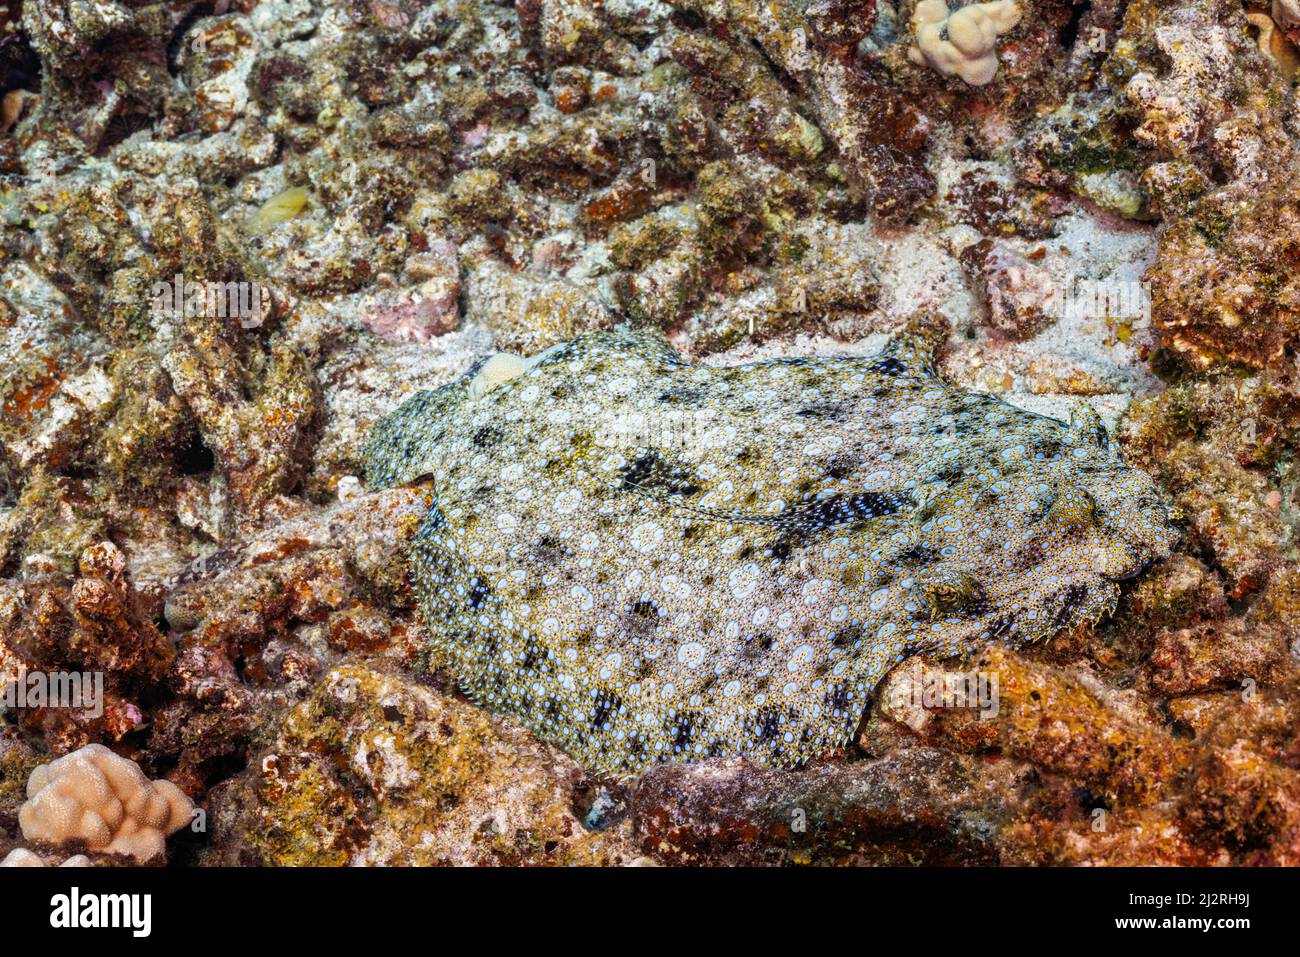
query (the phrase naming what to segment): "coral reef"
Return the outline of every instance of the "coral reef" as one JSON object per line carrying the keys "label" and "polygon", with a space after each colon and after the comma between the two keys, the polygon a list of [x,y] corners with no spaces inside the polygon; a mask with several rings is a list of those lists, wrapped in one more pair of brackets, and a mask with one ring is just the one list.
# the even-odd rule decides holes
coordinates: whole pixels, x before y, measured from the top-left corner
{"label": "coral reef", "polygon": [[371,665],[344,665],[325,673],[309,698],[286,714],[265,749],[257,752],[247,773],[213,792],[211,799],[217,842],[226,848],[214,863],[295,865],[500,864],[560,863],[598,838],[579,817],[594,795],[593,784],[570,760],[550,750],[521,729],[465,703]]}
{"label": "coral reef", "polygon": [[[133,857],[27,841],[18,822],[32,771],[94,744],[175,785],[209,815],[207,830],[183,828],[167,841],[171,863],[753,864],[843,863],[1288,864],[1300,860],[1295,721],[1300,694],[1300,430],[1296,76],[1300,13],[1294,0],[1005,0],[993,4],[930,0],[168,0],[0,1],[0,855],[7,862],[122,864]],[[497,353],[528,355],[626,323],[704,370],[838,355],[863,364],[918,313],[947,321],[935,372],[955,390],[1064,422],[1080,398],[1095,408],[1125,465],[1147,472],[1173,501],[1181,535],[1170,556],[1119,588],[1115,614],[1020,648],[973,646],[901,662],[844,720],[848,741],[790,770],[725,757],[657,766],[626,782],[599,777],[508,715],[457,698],[458,673],[434,652],[402,559],[431,506],[437,478],[383,491],[364,485],[366,435],[411,396],[474,380],[485,409],[513,395],[530,374]],[[26,692],[69,676],[103,679],[88,707]],[[937,606],[971,598],[961,580],[932,583]],[[543,393],[528,414],[584,416]],[[997,684],[997,707],[950,694]],[[600,533],[631,548],[634,526]]]}

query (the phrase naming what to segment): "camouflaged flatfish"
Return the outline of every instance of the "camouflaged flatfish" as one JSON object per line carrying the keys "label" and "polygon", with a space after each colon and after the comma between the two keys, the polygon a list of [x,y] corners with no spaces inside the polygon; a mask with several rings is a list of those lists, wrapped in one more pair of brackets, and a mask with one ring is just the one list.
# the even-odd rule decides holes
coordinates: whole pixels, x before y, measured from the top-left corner
{"label": "camouflaged flatfish", "polygon": [[1083,405],[1069,425],[943,383],[931,367],[933,339],[919,332],[898,336],[876,357],[791,358],[714,368],[685,362],[657,333],[620,330],[583,336],[528,360],[502,354],[436,391],[418,393],[375,427],[366,453],[374,487],[430,478],[437,499],[413,541],[412,576],[436,651],[479,704],[513,714],[594,770],[630,776],[657,762],[736,754],[777,766],[792,766],[849,740],[873,689],[891,667],[909,654],[958,655],[992,641],[1022,645],[1112,610],[1121,582],[1167,552],[1175,536],[1164,500],[1148,475],[1123,464],[1095,413]]}

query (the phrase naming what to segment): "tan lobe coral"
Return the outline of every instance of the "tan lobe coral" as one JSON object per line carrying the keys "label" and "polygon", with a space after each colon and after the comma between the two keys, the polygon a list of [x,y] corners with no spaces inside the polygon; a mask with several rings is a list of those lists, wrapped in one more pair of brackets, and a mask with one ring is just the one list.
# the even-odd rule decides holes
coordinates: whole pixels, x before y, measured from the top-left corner
{"label": "tan lobe coral", "polygon": [[136,764],[101,745],[91,744],[32,771],[27,783],[27,800],[19,811],[20,826],[26,840],[59,845],[81,839],[90,850],[131,856],[142,862],[163,854],[165,837],[187,824],[194,804],[177,786],[166,780],[150,781]]}
{"label": "tan lobe coral", "polygon": [[995,0],[991,2],[974,4],[950,11],[945,0],[920,0],[912,16],[912,26],[917,40],[909,50],[909,58],[918,65],[927,64],[944,75],[956,75],[972,86],[985,85],[993,79],[998,67],[996,41],[999,36],[1008,32],[1021,20],[1021,9],[1011,0]]}
{"label": "tan lobe coral", "polygon": [[[42,857],[25,848],[15,848],[0,861],[0,868],[7,867],[45,867],[49,866]],[[84,855],[74,855],[56,865],[60,867],[76,867],[89,866],[90,860]]]}

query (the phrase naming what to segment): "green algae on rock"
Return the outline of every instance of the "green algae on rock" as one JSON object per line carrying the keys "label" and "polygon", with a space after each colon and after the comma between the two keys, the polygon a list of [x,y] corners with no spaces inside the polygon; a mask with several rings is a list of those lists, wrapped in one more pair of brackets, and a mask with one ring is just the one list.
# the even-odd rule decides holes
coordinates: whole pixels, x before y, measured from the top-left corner
{"label": "green algae on rock", "polygon": [[781,359],[722,369],[687,364],[657,333],[623,330],[580,337],[515,366],[516,376],[476,388],[477,374],[413,397],[375,427],[366,453],[370,482],[384,487],[432,475],[436,498],[411,550],[413,576],[434,646],[476,701],[512,713],[595,769],[628,776],[660,761],[743,755],[765,764],[792,766],[848,740],[870,694],[889,668],[910,654],[956,655],[991,641],[1025,644],[1110,611],[1125,580],[1168,551],[1174,537],[1163,499],[1148,475],[1123,465],[1094,414],[1080,414],[1070,426],[944,384],[928,365],[935,339],[917,325],[875,357]]}

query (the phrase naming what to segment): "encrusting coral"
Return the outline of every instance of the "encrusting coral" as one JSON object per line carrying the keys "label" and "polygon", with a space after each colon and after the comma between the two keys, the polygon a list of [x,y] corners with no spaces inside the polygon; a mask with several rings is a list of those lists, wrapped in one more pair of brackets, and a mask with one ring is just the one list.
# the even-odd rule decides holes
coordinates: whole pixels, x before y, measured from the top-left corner
{"label": "encrusting coral", "polygon": [[92,744],[34,769],[27,783],[28,799],[19,811],[19,821],[26,840],[59,846],[80,840],[91,851],[129,856],[142,863],[163,855],[166,837],[189,823],[194,804],[175,784],[165,780],[149,781],[136,763],[118,755],[102,745]]}

